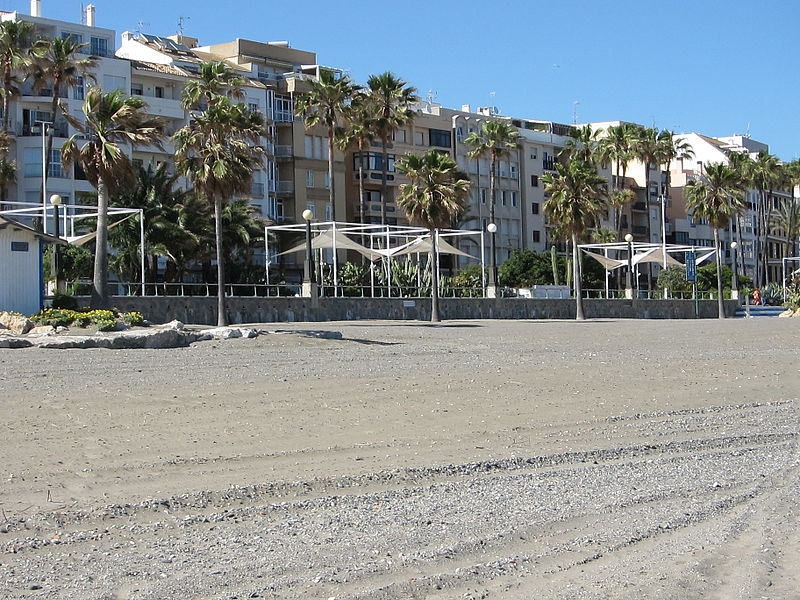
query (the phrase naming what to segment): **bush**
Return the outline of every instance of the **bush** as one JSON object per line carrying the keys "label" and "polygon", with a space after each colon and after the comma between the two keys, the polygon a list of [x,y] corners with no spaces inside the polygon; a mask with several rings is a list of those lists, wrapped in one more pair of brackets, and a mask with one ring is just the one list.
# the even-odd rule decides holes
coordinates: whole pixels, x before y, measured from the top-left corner
{"label": "bush", "polygon": [[138,326],[144,324],[144,318],[142,314],[138,312],[132,312],[128,313],[121,313],[120,317],[125,324],[129,326]]}
{"label": "bush", "polygon": [[84,311],[56,308],[46,308],[31,317],[31,320],[40,325],[87,327],[90,324],[95,324],[100,331],[110,331],[116,329],[119,325],[120,321],[130,326],[140,325],[144,323],[144,316],[139,312],[124,313],[114,310],[88,310]]}
{"label": "bush", "polygon": [[56,291],[53,296],[52,302],[51,304],[52,308],[73,310],[74,311],[78,310],[78,302],[73,296],[59,291]]}

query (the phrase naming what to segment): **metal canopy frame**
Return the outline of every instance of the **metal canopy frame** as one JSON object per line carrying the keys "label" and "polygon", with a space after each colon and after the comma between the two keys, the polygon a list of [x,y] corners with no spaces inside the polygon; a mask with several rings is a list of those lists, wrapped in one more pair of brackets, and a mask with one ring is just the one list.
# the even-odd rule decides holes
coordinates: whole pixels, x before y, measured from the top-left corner
{"label": "metal canopy frame", "polygon": [[[788,287],[787,283],[789,278],[787,275],[787,262],[795,262],[800,263],[800,256],[796,256],[794,257],[785,257],[781,259],[782,267],[783,301],[786,302],[788,295]],[[800,272],[800,267],[789,274],[790,275],[794,275]]]}
{"label": "metal canopy frame", "polygon": [[[404,240],[404,244],[394,245],[398,248],[408,244],[410,240],[429,237],[430,232],[427,228],[412,226],[354,223],[329,221],[317,222],[311,221],[312,233],[320,234],[328,231],[332,232],[332,258],[334,282],[334,296],[338,295],[338,252],[336,246],[336,235],[340,233],[368,237],[370,250],[376,249],[376,239],[378,249],[392,248],[392,241]],[[265,261],[266,281],[269,285],[269,270],[272,264],[270,252],[269,236],[270,232],[292,232],[298,234],[306,234],[306,223],[273,225],[265,226]],[[435,229],[436,239],[480,236],[480,259],[482,278],[482,285],[485,289],[484,235],[482,230]],[[391,293],[391,267],[392,255],[385,257],[388,287]],[[374,274],[375,260],[370,260],[371,287],[374,295]],[[439,268],[440,256],[439,245],[435,243],[436,251],[434,259],[436,268]]]}
{"label": "metal canopy frame", "polygon": [[[68,230],[71,237],[75,237],[75,221],[87,218],[97,217],[99,215],[97,206],[74,204],[64,204],[59,216],[62,221],[62,229],[65,237]],[[0,215],[36,217],[40,217],[46,222],[50,214],[55,219],[55,206],[49,203],[42,205],[41,203],[15,202],[8,201],[3,204],[10,206],[18,206],[22,208],[16,208],[0,210]],[[140,258],[141,294],[145,295],[145,264],[144,241],[144,218],[143,209],[138,209],[123,207],[108,207],[108,216],[127,214],[138,214],[140,227]]]}

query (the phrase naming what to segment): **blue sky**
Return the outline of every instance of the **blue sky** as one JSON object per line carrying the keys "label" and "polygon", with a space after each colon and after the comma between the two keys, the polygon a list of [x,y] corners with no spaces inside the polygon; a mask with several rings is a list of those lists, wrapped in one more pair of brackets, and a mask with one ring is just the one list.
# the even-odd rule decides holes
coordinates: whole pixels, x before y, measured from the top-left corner
{"label": "blue sky", "polygon": [[[770,144],[771,151],[787,161],[800,156],[800,119],[797,113],[800,91],[796,29],[800,19],[800,1],[709,0],[652,2],[622,0],[482,1],[367,1],[282,3],[265,0],[234,2],[151,0],[96,0],[98,25],[122,31],[135,30],[141,21],[145,32],[161,35],[175,34],[179,17],[186,16],[185,33],[199,38],[201,44],[224,42],[239,36],[261,41],[289,40],[293,47],[317,52],[319,63],[348,69],[354,79],[363,82],[369,74],[391,69],[417,87],[423,97],[432,91],[437,101],[449,107],[495,105],[506,115],[571,123],[576,110],[578,122],[623,119],[661,128],[721,135],[750,132],[753,138]],[[42,0],[44,17],[76,21],[80,16],[80,0]],[[28,12],[28,0],[0,0],[0,9]],[[232,7],[229,12],[219,10],[219,5]]]}

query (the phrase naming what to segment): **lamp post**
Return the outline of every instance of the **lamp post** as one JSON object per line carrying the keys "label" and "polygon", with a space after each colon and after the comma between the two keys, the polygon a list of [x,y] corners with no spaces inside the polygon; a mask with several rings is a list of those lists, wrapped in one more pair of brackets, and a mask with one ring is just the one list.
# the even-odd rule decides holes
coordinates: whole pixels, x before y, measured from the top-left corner
{"label": "lamp post", "polygon": [[628,249],[628,267],[626,275],[626,292],[625,290],[626,299],[633,299],[633,288],[632,273],[633,269],[632,256],[632,250],[633,234],[627,233],[624,238],[627,243]]}
{"label": "lamp post", "polygon": [[36,121],[39,125],[41,129],[42,151],[42,198],[41,196],[43,214],[42,217],[42,231],[47,234],[47,212],[46,208],[47,196],[47,181],[49,157],[47,157],[47,135],[53,136],[54,132],[52,127],[53,123],[46,121]]}
{"label": "lamp post", "polygon": [[314,279],[313,258],[311,230],[311,222],[314,217],[313,213],[310,209],[306,209],[301,215],[306,222],[306,254],[304,262],[304,266],[302,286],[302,297],[312,297],[314,289]]}
{"label": "lamp post", "polygon": [[732,276],[731,289],[731,299],[735,300],[739,300],[738,287],[738,268],[737,251],[738,245],[736,241],[733,241],[729,244],[732,252],[733,264]]}
{"label": "lamp post", "polygon": [[496,236],[497,226],[494,222],[487,224],[487,230],[490,234],[490,266],[487,285],[487,298],[497,298],[497,277],[496,254]]}
{"label": "lamp post", "polygon": [[[60,254],[59,244],[54,244],[52,259],[52,265],[53,279],[55,283],[54,288],[55,291],[61,291],[62,288],[60,278]],[[56,238],[60,238],[60,221],[59,208],[62,203],[62,199],[60,195],[54,193],[50,198],[50,203],[54,208],[55,213],[54,226],[54,234]]]}

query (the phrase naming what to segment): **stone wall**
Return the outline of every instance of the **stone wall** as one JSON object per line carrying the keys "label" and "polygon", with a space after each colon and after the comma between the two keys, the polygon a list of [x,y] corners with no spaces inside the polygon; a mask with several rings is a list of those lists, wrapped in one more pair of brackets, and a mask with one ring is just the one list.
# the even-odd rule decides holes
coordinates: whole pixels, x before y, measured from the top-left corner
{"label": "stone wall", "polygon": [[[399,320],[430,320],[430,300],[391,298],[323,298],[317,299],[290,297],[268,298],[246,297],[228,298],[228,315],[231,323],[302,322],[374,319]],[[443,319],[573,319],[575,315],[575,301],[563,299],[490,299],[441,299],[440,311]],[[112,298],[112,304],[121,310],[142,312],[151,322],[165,322],[175,319],[192,324],[216,324],[216,297],[150,297],[118,296]],[[695,302],[690,300],[608,300],[593,299],[583,301],[586,318],[617,318],[684,319],[695,318]],[[699,302],[700,318],[717,318],[717,301],[704,300]],[[738,301],[725,301],[726,316],[733,316],[738,306]]]}

